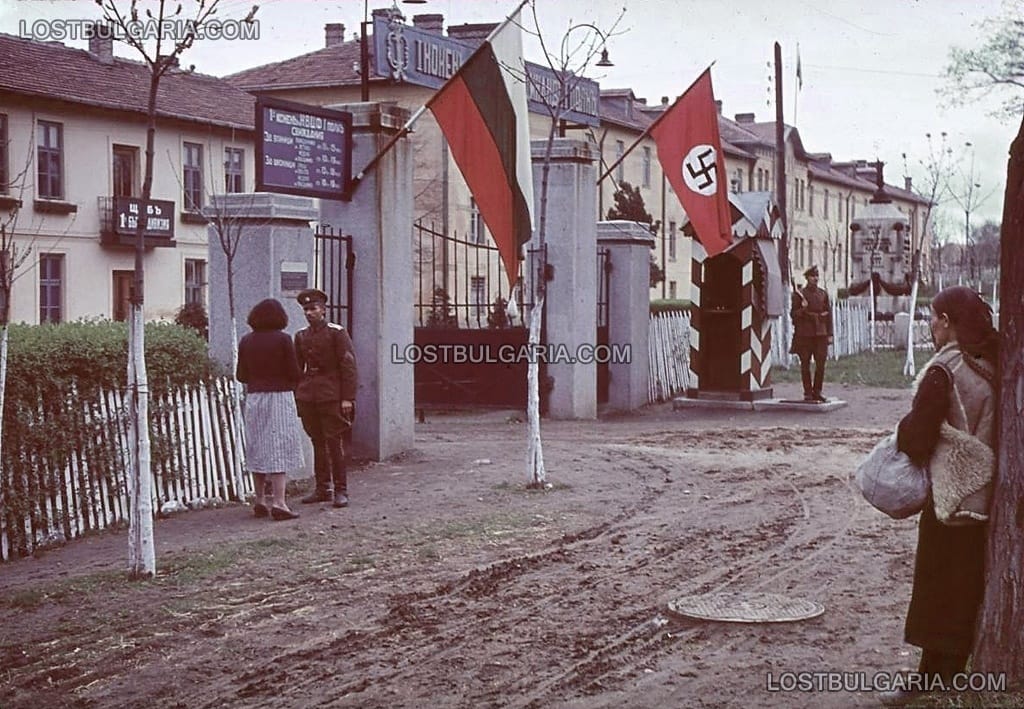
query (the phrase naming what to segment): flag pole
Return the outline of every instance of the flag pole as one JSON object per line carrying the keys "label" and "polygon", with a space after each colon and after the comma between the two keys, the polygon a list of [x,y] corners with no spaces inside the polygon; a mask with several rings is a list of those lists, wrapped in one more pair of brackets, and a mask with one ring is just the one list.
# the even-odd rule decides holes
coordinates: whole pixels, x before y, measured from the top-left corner
{"label": "flag pole", "polygon": [[[422,115],[449,82],[459,75],[457,71],[435,92],[427,102],[413,113],[400,130],[395,133],[383,147],[351,180],[351,186],[346,196],[350,198],[352,194],[365,176],[401,138],[408,134],[414,124]],[[462,65],[466,65],[487,45],[490,40],[500,32],[525,5],[529,0],[521,0],[515,9],[488,35],[487,39],[476,48]]]}
{"label": "flag pole", "polygon": [[653,129],[675,106],[701,79],[714,66],[715,62],[714,60],[687,88],[683,93],[679,95],[671,105],[659,115],[657,119],[649,125],[633,143],[623,153],[597,180],[597,185],[600,185],[603,181],[639,144]]}

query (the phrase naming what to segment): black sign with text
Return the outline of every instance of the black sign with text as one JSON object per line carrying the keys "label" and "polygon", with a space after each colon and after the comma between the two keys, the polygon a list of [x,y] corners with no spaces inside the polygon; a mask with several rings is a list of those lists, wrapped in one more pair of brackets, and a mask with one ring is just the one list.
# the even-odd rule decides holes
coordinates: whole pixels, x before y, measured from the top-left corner
{"label": "black sign with text", "polygon": [[256,191],[265,191],[328,199],[343,199],[350,187],[352,142],[351,137],[352,117],[350,113],[270,98],[258,98],[256,106]]}
{"label": "black sign with text", "polygon": [[[152,239],[173,240],[176,215],[174,211],[174,202],[165,200],[149,200],[147,210],[147,218],[146,227],[143,235],[147,240]],[[115,197],[114,204],[113,224],[115,233],[122,237],[135,237],[138,225],[138,220],[141,213],[143,201],[139,198],[131,197]]]}

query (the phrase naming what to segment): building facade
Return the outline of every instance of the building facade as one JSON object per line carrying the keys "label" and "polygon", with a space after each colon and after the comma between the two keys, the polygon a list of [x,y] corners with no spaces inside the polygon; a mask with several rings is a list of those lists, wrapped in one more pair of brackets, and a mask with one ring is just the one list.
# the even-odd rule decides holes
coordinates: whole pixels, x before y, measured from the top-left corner
{"label": "building facade", "polygon": [[[0,138],[0,220],[8,234],[8,261],[13,269],[9,321],[34,324],[99,317],[122,320],[128,317],[134,270],[134,220],[139,211],[145,165],[149,71],[143,63],[113,57],[111,40],[92,39],[88,51],[0,34]],[[253,97],[216,78],[174,68],[161,79],[145,259],[145,312],[147,319],[171,319],[185,303],[207,304],[207,219],[202,213],[216,193],[253,191]]]}

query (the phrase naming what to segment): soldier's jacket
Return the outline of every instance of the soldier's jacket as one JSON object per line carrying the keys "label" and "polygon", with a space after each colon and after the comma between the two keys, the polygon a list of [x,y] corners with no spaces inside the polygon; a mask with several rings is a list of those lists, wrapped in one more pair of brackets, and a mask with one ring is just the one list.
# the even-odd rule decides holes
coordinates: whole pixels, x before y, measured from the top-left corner
{"label": "soldier's jacket", "polygon": [[[792,297],[791,316],[794,328],[794,337],[824,337],[833,335],[833,327],[831,309],[828,295],[823,289],[806,287],[802,290],[803,300],[799,292],[793,292]],[[806,298],[807,306],[802,302]]]}
{"label": "soldier's jacket", "polygon": [[294,337],[296,354],[301,376],[295,395],[297,400],[311,402],[355,400],[357,384],[357,368],[351,339],[342,326],[332,323],[326,323],[317,328],[307,327],[297,332]]}

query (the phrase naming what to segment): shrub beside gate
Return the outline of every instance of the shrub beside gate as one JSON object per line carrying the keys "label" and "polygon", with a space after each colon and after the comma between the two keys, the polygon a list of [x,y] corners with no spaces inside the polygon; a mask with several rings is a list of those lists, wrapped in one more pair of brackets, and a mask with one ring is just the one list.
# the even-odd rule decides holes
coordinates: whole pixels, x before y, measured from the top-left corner
{"label": "shrub beside gate", "polygon": [[[125,402],[128,326],[104,320],[37,326],[11,325],[0,463],[0,560],[31,553],[39,546],[76,537],[87,532],[128,521],[127,491],[129,417]],[[155,501],[208,497],[240,497],[240,450],[235,450],[237,423],[228,383],[217,378],[203,339],[192,330],[168,323],[151,323],[146,326],[146,359],[150,393],[150,429]]]}

